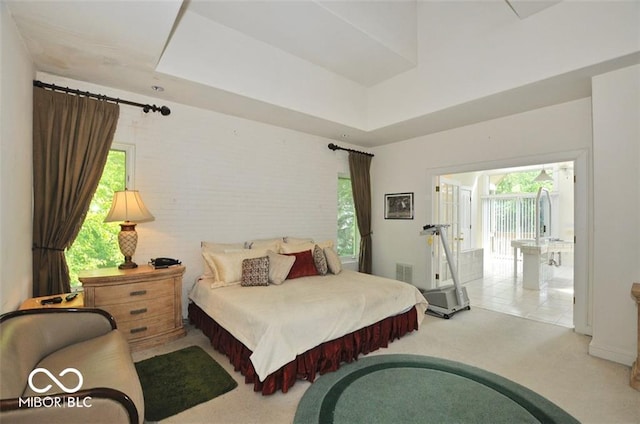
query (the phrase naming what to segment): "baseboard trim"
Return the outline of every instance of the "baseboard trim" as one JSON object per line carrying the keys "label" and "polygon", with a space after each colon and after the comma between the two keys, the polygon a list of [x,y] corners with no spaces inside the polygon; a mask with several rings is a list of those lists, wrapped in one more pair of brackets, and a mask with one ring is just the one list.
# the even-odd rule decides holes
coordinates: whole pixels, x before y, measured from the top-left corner
{"label": "baseboard trim", "polygon": [[635,352],[629,352],[612,349],[611,348],[598,346],[591,342],[589,346],[589,353],[590,355],[618,363],[631,367],[636,359],[635,355],[634,357]]}

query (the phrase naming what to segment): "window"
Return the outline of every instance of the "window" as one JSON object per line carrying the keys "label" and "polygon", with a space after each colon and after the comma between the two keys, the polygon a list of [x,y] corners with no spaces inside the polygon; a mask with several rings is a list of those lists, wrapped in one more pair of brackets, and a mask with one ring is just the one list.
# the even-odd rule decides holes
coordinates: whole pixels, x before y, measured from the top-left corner
{"label": "window", "polygon": [[494,258],[507,259],[513,258],[513,248],[510,242],[515,239],[536,239],[536,194],[539,187],[544,187],[551,191],[553,187],[553,181],[535,181],[541,170],[513,172],[506,174],[497,174],[489,176],[489,183],[496,186],[488,196],[483,196],[483,214],[485,218],[486,237],[485,246],[490,246],[484,250],[490,253]]}
{"label": "window", "polygon": [[116,266],[124,260],[119,249],[117,240],[120,227],[116,224],[107,224],[103,222],[110,208],[114,192],[125,189],[128,182],[132,180],[132,169],[134,146],[114,143],[109,155],[100,181],[92,200],[83,225],[72,245],[65,253],[70,276],[71,288],[79,288],[78,273],[83,270]]}
{"label": "window", "polygon": [[358,256],[360,238],[356,220],[355,209],[350,178],[344,177],[338,177],[338,217],[337,240],[337,253],[342,257],[354,258]]}
{"label": "window", "polygon": [[[494,184],[496,185],[495,194],[531,193],[537,193],[539,187],[546,187],[550,192],[553,188],[553,181],[545,181],[539,182],[534,180],[540,172],[538,169],[534,171],[515,172],[504,175],[497,175],[493,178],[498,178],[498,181]],[[554,175],[550,171],[549,174]]]}

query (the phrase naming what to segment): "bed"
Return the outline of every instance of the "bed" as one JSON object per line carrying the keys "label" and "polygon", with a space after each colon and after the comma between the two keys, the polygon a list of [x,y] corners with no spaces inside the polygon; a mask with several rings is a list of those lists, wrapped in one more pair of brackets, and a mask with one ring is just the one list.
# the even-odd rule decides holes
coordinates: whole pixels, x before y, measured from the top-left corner
{"label": "bed", "polygon": [[[208,336],[215,348],[228,356],[235,369],[243,374],[246,382],[254,385],[254,390],[266,395],[278,391],[287,392],[297,379],[314,380],[317,374],[338,370],[340,363],[353,361],[361,354],[367,354],[412,331],[419,329],[428,303],[416,287],[403,282],[342,269],[331,246],[305,243],[295,247],[269,246],[271,249],[226,249],[222,252],[208,255],[202,250],[210,272],[199,278],[190,292],[189,317],[191,322]],[[262,284],[244,284],[244,277],[252,274],[242,267],[248,263],[264,265],[271,264],[268,270],[262,269]],[[280,270],[281,276],[268,276],[268,283],[264,283],[264,272],[273,271],[283,260],[293,264]],[[326,270],[313,259],[321,257],[320,250],[324,255]],[[298,276],[302,262],[307,269]],[[310,250],[292,251],[313,246]],[[276,253],[273,248],[285,254]]]}

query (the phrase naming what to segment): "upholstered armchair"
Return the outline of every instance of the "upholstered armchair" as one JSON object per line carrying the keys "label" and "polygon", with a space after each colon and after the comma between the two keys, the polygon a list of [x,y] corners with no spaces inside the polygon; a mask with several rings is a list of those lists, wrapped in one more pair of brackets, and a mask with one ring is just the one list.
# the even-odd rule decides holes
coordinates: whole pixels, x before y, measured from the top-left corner
{"label": "upholstered armchair", "polygon": [[11,312],[0,316],[0,422],[5,423],[64,423],[79,422],[124,423],[141,424],[144,418],[144,398],[127,340],[118,330],[114,319],[107,312],[97,309],[33,309]]}

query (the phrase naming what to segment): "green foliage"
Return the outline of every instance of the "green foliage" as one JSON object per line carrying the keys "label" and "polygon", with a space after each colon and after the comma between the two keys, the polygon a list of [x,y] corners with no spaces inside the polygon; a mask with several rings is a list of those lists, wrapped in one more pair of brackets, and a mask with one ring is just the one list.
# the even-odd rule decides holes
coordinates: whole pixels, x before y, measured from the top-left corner
{"label": "green foliage", "polygon": [[553,181],[548,181],[536,182],[535,178],[539,175],[540,171],[531,171],[527,172],[523,172],[511,173],[504,176],[496,186],[496,194],[527,193],[536,193],[539,187],[545,187],[551,191],[553,186]]}
{"label": "green foliage", "polygon": [[340,256],[347,256],[352,257],[356,256],[357,251],[356,238],[357,227],[356,222],[355,209],[352,192],[351,180],[347,178],[338,178],[338,217],[337,240],[337,251]]}
{"label": "green foliage", "polygon": [[114,192],[125,189],[126,169],[126,159],[124,151],[111,150],[99,184],[88,211],[82,227],[76,239],[66,253],[66,258],[69,269],[71,286],[75,287],[79,286],[78,277],[78,272],[82,270],[117,266],[123,259],[119,250],[117,238],[120,228],[117,223],[107,223],[103,222],[110,208]]}
{"label": "green foliage", "polygon": [[[493,207],[494,225],[502,231],[507,233],[507,237],[512,238],[535,238],[535,228],[532,227],[535,220],[535,198],[532,196],[514,196],[513,198],[501,199],[494,199]],[[540,171],[523,172],[511,173],[504,176],[496,186],[495,194],[534,194],[538,192],[539,187],[544,187],[551,191],[553,187],[553,181],[546,181],[538,182],[534,179],[539,175]]]}

